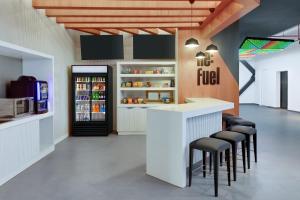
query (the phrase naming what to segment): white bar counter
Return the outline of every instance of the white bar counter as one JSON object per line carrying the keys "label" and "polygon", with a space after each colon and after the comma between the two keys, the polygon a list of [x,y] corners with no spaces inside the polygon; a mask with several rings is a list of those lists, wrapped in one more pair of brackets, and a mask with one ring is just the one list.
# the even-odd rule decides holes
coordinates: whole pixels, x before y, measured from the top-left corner
{"label": "white bar counter", "polygon": [[[187,104],[180,104],[161,107],[149,108],[147,112],[147,144],[146,173],[151,176],[155,177],[169,183],[182,188],[186,187],[186,179],[187,181],[186,169],[188,166],[188,151],[189,143],[202,137],[207,137],[214,133],[222,130],[222,111],[234,108],[234,104],[233,103],[211,98],[187,98],[186,100]],[[203,158],[198,151],[194,158],[194,163],[199,161]]]}

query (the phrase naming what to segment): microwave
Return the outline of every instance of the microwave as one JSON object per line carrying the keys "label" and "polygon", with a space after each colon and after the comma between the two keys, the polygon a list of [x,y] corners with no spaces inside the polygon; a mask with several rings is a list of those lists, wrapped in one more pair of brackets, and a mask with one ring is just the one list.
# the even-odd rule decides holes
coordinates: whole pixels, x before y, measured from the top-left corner
{"label": "microwave", "polygon": [[20,76],[17,81],[11,81],[11,82],[8,88],[8,98],[15,98],[30,97],[34,97],[34,106],[35,112],[36,114],[40,114],[48,112],[48,84],[46,81],[42,81],[38,80],[34,77],[28,76]]}
{"label": "microwave", "polygon": [[0,117],[20,117],[32,114],[34,113],[34,98],[32,97],[27,97],[23,98],[0,98]]}

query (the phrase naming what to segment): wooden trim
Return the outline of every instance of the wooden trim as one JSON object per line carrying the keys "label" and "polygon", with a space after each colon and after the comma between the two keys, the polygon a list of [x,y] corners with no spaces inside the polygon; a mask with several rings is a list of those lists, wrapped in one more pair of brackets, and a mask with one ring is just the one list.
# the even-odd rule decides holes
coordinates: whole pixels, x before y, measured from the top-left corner
{"label": "wooden trim", "polygon": [[125,28],[135,28],[139,29],[144,28],[188,28],[192,27],[190,26],[199,28],[199,23],[191,23],[193,24],[187,23],[171,23],[173,24],[167,23],[154,23],[148,24],[138,23],[134,24],[130,23],[126,24],[103,24],[99,23],[95,24],[84,24],[80,23],[80,24],[77,23],[73,24],[69,23],[71,24],[65,24],[65,27],[68,28],[82,28],[80,29],[87,28],[96,28],[107,29],[114,28],[112,29]]}
{"label": "wooden trim", "polygon": [[222,8],[217,8],[215,12],[215,16],[213,17],[208,17],[211,19],[205,19],[208,20],[205,25],[204,22],[200,28],[201,32],[200,33],[203,37],[210,38],[230,25],[239,19],[246,14],[260,5],[260,0],[232,0],[226,7]]}
{"label": "wooden trim", "polygon": [[176,28],[158,28],[170,34],[175,35],[176,33]]}
{"label": "wooden trim", "polygon": [[144,28],[139,29],[145,32],[150,34],[155,35],[159,34],[159,32],[157,28],[151,28],[153,29],[150,28],[146,28],[148,29]]}
{"label": "wooden trim", "polygon": [[129,17],[57,17],[56,20],[57,23],[185,23],[196,22],[200,22],[206,19],[205,17],[194,17],[191,21],[191,17],[176,17],[178,18],[172,17],[173,18],[163,17],[160,18],[156,17]]}
{"label": "wooden trim", "polygon": [[119,30],[115,29],[98,29],[99,31],[111,34],[112,35],[119,35],[119,33],[120,35]]}
{"label": "wooden trim", "polygon": [[[154,1],[156,0],[150,1],[134,1],[126,0],[128,1],[104,0],[97,0],[99,1],[91,0],[70,0],[66,1],[58,0],[32,0],[32,4],[34,8],[41,9],[75,9],[73,8],[80,9],[93,9],[110,10],[114,9],[123,10],[150,10],[148,9],[157,10],[190,10],[191,8],[189,1]],[[217,7],[221,1],[196,1],[193,5],[192,10],[206,10],[212,8]]]}
{"label": "wooden trim", "polygon": [[215,8],[211,8],[210,11],[212,14],[207,17],[203,22],[201,25],[201,28],[205,26],[211,22],[218,14],[219,16],[219,13],[223,11],[233,0],[223,0],[218,7],[217,6],[215,10]]}
{"label": "wooden trim", "polygon": [[100,35],[100,31],[96,29],[81,29],[73,28],[73,30],[79,31],[87,33],[94,35]]}
{"label": "wooden trim", "polygon": [[118,30],[134,35],[138,35],[139,33],[139,29],[127,29],[121,28],[123,29],[118,29]]}
{"label": "wooden trim", "polygon": [[[160,17],[190,17],[191,14],[189,10],[147,10],[147,12],[140,10],[90,10],[70,9],[66,10],[60,9],[47,9],[45,12],[46,16],[51,17]],[[206,17],[210,14],[209,10],[196,10],[198,11],[193,11],[193,17]]]}

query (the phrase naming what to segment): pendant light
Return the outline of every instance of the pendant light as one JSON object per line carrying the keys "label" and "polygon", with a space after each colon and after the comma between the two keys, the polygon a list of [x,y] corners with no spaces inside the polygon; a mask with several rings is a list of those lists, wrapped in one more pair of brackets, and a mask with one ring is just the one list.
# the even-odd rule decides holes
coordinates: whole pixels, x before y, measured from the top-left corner
{"label": "pendant light", "polygon": [[185,46],[189,48],[194,48],[199,46],[199,44],[198,40],[192,37],[192,25],[193,21],[192,23],[193,15],[193,11],[192,6],[195,1],[196,0],[189,0],[189,1],[191,5],[191,38],[190,38],[185,42]]}
{"label": "pendant light", "polygon": [[185,43],[185,46],[189,48],[194,48],[199,46],[199,45],[198,41],[194,38],[192,38],[188,39]]}
{"label": "pendant light", "polygon": [[201,51],[197,53],[196,56],[197,59],[203,59],[207,56],[204,55],[206,54],[204,53]]}
{"label": "pendant light", "polygon": [[207,45],[206,52],[209,53],[213,53],[218,52],[218,47],[216,45],[212,44],[208,46]]}

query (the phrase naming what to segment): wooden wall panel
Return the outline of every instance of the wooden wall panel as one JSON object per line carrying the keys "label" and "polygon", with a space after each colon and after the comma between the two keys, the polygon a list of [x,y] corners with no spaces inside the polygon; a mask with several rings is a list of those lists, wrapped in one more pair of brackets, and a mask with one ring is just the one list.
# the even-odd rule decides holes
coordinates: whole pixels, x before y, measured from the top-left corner
{"label": "wooden wall panel", "polygon": [[221,99],[227,101],[234,102],[235,108],[228,112],[234,114],[239,114],[239,87],[237,82],[231,73],[226,64],[218,53],[215,53],[213,58],[215,62],[209,67],[201,67],[204,69],[208,69],[212,70],[216,68],[216,67],[220,67],[220,85],[197,85],[197,71],[199,67],[197,65],[197,60],[195,56],[198,51],[205,51],[206,47],[212,43],[210,39],[201,38],[199,30],[193,30],[193,37],[198,39],[200,43],[200,47],[191,49],[185,47],[185,42],[191,35],[191,30],[178,30],[178,52],[179,74],[179,103],[183,103],[186,97],[211,97]]}

